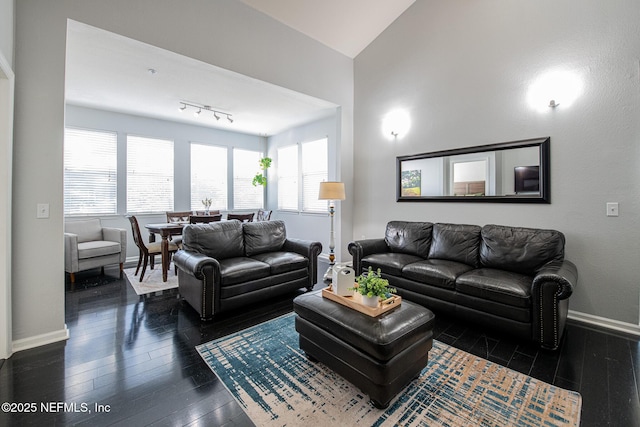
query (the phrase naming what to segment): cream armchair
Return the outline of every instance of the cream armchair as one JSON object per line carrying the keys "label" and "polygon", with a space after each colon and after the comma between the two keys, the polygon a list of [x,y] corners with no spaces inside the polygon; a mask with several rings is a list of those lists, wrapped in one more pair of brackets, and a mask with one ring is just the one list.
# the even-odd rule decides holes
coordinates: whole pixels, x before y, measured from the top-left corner
{"label": "cream armchair", "polygon": [[127,242],[126,229],[103,227],[99,219],[89,219],[87,220],[74,220],[66,221],[64,237],[65,245],[65,271],[70,273],[71,285],[75,284],[75,272],[101,267],[104,274],[104,265],[119,264],[121,275],[126,257],[126,248]]}

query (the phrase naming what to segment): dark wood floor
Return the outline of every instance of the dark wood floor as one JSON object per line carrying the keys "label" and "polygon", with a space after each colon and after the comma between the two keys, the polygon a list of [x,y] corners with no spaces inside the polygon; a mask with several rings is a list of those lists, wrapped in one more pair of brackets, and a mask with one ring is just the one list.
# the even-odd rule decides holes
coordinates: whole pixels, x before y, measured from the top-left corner
{"label": "dark wood floor", "polygon": [[[196,352],[195,346],[291,311],[294,294],[203,325],[189,306],[178,299],[175,290],[144,298],[137,297],[125,279],[119,279],[117,273],[108,269],[105,276],[95,276],[96,272],[79,273],[76,291],[66,293],[66,320],[71,337],[67,342],[53,344],[17,353],[0,366],[0,401],[37,405],[36,413],[0,413],[0,426],[29,425],[120,425],[125,426],[160,425],[249,426],[253,424]],[[569,324],[561,348],[555,352],[544,351],[527,343],[520,343],[460,324],[437,313],[436,339],[553,384],[580,392],[583,397],[582,426],[640,426],[638,376],[640,372],[640,344],[638,339],[607,333],[575,324]],[[41,404],[49,405],[49,413],[42,412]],[[96,412],[96,405],[101,405],[102,412]]]}

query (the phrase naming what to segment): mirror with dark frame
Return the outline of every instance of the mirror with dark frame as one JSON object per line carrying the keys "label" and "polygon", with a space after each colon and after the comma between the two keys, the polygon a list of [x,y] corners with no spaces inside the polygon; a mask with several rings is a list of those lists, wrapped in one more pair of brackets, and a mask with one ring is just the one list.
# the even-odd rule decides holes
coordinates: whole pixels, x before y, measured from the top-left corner
{"label": "mirror with dark frame", "polygon": [[538,138],[494,144],[397,157],[397,202],[409,201],[477,202],[536,203],[550,203],[550,137]]}

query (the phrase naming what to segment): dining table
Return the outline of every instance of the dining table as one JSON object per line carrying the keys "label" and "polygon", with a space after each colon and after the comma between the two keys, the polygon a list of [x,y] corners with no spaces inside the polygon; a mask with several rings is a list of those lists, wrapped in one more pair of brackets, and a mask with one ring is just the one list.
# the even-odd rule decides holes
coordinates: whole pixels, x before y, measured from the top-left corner
{"label": "dining table", "polygon": [[168,223],[156,223],[146,224],[145,227],[149,232],[149,242],[155,242],[155,234],[159,234],[162,240],[161,241],[162,272],[163,282],[167,281],[168,272],[170,263],[169,252],[169,240],[171,236],[181,235],[183,228],[186,223],[178,222],[172,222]]}

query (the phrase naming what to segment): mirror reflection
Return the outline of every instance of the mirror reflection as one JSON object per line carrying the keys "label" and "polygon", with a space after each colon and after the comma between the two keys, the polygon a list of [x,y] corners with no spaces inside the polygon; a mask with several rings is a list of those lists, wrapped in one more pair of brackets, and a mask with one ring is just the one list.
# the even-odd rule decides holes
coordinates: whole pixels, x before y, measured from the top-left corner
{"label": "mirror reflection", "polygon": [[417,201],[498,201],[537,202],[548,203],[548,172],[549,138],[541,138],[532,140],[518,141],[408,156],[398,157],[398,201],[412,200]]}

